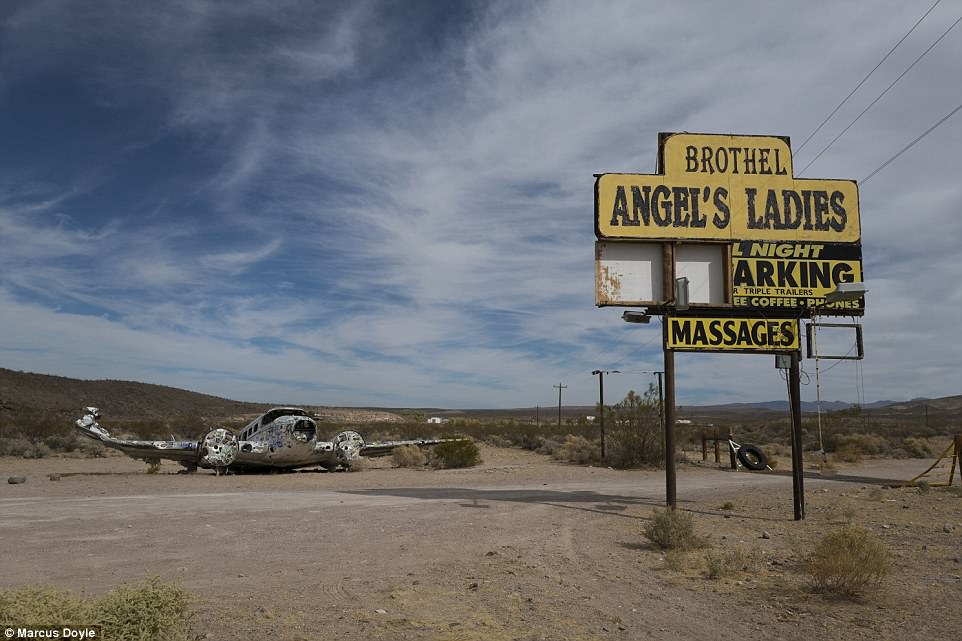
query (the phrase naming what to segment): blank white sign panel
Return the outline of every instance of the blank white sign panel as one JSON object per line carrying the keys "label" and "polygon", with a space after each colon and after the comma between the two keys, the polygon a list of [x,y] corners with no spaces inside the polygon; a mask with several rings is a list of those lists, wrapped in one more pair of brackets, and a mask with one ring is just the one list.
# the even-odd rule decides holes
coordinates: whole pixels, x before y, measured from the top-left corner
{"label": "blank white sign panel", "polygon": [[663,299],[663,252],[661,243],[628,242],[627,243],[596,241],[595,249],[596,305],[632,306],[660,303]]}
{"label": "blank white sign panel", "polygon": [[726,257],[726,247],[722,245],[698,244],[681,244],[675,248],[675,278],[687,277],[689,281],[689,302],[695,304],[723,305],[726,301],[724,264]]}

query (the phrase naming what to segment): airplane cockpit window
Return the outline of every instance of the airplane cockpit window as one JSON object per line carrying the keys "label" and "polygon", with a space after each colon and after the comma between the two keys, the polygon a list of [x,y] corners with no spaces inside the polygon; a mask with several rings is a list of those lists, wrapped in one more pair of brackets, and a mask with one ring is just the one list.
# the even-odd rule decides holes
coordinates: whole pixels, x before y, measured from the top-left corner
{"label": "airplane cockpit window", "polygon": [[292,431],[292,437],[296,442],[305,443],[311,440],[315,435],[315,426],[309,421],[303,420],[296,423]]}

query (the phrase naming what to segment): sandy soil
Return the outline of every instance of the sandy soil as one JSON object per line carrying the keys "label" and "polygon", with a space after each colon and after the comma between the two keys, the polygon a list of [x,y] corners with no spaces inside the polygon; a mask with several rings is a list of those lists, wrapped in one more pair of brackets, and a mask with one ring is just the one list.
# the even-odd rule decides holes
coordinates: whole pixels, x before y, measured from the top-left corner
{"label": "sandy soil", "polygon": [[[356,473],[308,472],[254,476],[174,475],[178,467],[164,464],[159,474],[146,474],[144,464],[119,456],[91,460],[56,458],[33,461],[0,458],[0,481],[17,474],[28,477],[23,485],[0,484],[0,590],[39,583],[94,594],[153,575],[177,582],[197,595],[195,628],[201,639],[299,640],[310,639],[554,640],[571,639],[734,640],[748,638],[794,639],[949,640],[962,636],[962,498],[945,489],[888,488],[882,479],[908,479],[928,467],[929,461],[877,461],[840,467],[835,477],[806,477],[806,520],[794,522],[791,477],[785,474],[735,472],[706,465],[684,465],[678,470],[678,506],[693,513],[698,531],[709,538],[711,554],[741,548],[754,557],[752,571],[707,579],[702,551],[675,559],[650,546],[641,532],[655,510],[664,504],[664,474],[659,471],[623,471],[561,464],[521,450],[483,448],[484,465],[468,470],[431,471],[392,468],[385,458]],[[820,535],[851,521],[875,531],[892,553],[893,573],[880,588],[854,601],[825,598],[810,589],[803,561]]]}

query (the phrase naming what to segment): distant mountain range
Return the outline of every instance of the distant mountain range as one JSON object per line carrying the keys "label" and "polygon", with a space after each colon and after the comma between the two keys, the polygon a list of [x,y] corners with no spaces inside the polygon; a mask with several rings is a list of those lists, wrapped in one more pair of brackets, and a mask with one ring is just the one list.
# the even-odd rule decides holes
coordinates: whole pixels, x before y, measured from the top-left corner
{"label": "distant mountain range", "polygon": [[[942,411],[956,411],[962,409],[962,395],[932,399],[919,397],[908,401],[896,401],[886,400],[867,403],[862,406],[862,410],[891,410],[898,411],[931,409]],[[685,411],[710,412],[742,412],[750,410],[764,410],[776,412],[788,412],[788,401],[784,400],[753,403],[738,403],[702,406],[684,406]],[[853,408],[855,404],[839,401],[821,401],[820,406],[821,411],[840,411]],[[816,412],[820,407],[816,402],[802,401],[802,412]]]}
{"label": "distant mountain range", "polygon": [[[183,416],[223,417],[257,413],[263,410],[267,404],[236,401],[165,386],[119,380],[85,380],[16,371],[0,368],[0,416],[28,412],[48,412],[65,415],[75,415],[84,406],[98,406],[114,417]],[[538,413],[547,421],[555,410],[548,407],[532,408],[459,410],[426,408],[393,410],[407,415],[418,414],[428,416],[466,417],[483,418],[533,416]],[[954,412],[962,410],[962,394],[938,399],[916,398],[909,401],[880,401],[865,405],[863,409],[872,411],[917,412],[933,411]],[[738,403],[704,406],[685,406],[679,408],[679,414],[686,416],[708,413],[788,412],[787,400],[753,403]],[[351,408],[351,414],[363,410],[372,413],[372,420],[399,420],[397,413],[384,418],[379,415],[392,410],[388,408]],[[567,417],[594,413],[594,406],[563,406],[563,414]],[[821,411],[840,411],[853,407],[848,402],[821,402]],[[803,401],[802,412],[816,412],[816,403]],[[321,414],[330,413],[332,408],[308,406]]]}

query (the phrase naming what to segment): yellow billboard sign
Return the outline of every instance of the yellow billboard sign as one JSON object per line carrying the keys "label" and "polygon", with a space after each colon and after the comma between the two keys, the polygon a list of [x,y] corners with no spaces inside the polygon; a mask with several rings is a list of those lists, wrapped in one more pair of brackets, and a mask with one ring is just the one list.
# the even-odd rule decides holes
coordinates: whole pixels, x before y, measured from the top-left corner
{"label": "yellow billboard sign", "polygon": [[857,184],[851,180],[803,179],[794,177],[791,152],[787,137],[681,133],[660,135],[658,175],[617,173],[596,175],[595,210],[596,234],[601,239],[682,240],[724,241],[740,240],[803,241],[834,243],[855,243],[860,241],[860,219]]}
{"label": "yellow billboard sign", "polygon": [[864,310],[864,298],[830,304],[825,303],[825,296],[842,283],[862,282],[861,246],[857,244],[777,243],[743,241],[732,245],[732,305],[737,308],[798,310],[818,307],[823,313],[844,313],[848,315],[861,315]]}
{"label": "yellow billboard sign", "polygon": [[668,317],[667,322],[666,348],[674,350],[685,351],[741,351],[764,352],[798,350],[800,345],[797,319],[779,318],[723,318],[701,317]]}

